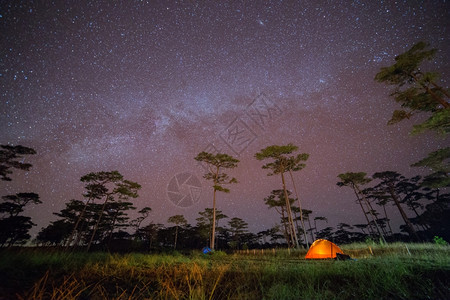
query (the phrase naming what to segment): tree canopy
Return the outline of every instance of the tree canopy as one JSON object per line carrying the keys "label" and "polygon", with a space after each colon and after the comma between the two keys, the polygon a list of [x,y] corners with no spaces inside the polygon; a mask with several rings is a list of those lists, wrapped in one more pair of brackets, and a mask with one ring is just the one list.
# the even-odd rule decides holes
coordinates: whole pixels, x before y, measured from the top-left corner
{"label": "tree canopy", "polygon": [[13,180],[9,176],[12,172],[11,168],[14,168],[28,171],[33,165],[29,163],[24,163],[22,160],[24,155],[32,155],[37,154],[35,150],[31,148],[22,146],[20,145],[16,146],[4,145],[0,145],[0,176],[1,180],[5,181],[9,181]]}
{"label": "tree canopy", "polygon": [[403,109],[399,110],[395,110],[391,119],[387,124],[393,124],[409,118],[414,114],[421,112],[427,112],[431,113],[431,117],[421,124],[415,125],[412,133],[420,133],[427,129],[431,129],[444,134],[450,132],[450,110],[449,95],[448,91],[436,83],[439,77],[438,72],[425,72],[421,67],[424,61],[433,59],[438,49],[429,49],[429,45],[424,42],[418,42],[405,52],[395,57],[395,63],[388,67],[382,67],[380,71],[375,77],[375,81],[397,86],[392,94],[396,102],[400,103]]}

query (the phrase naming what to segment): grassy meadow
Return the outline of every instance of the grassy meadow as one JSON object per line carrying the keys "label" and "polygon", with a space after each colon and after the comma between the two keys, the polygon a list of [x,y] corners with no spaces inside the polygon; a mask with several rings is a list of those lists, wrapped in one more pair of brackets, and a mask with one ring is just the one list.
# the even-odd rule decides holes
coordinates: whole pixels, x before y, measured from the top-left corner
{"label": "grassy meadow", "polygon": [[450,299],[450,247],[431,244],[398,244],[384,245],[353,244],[341,247],[345,253],[350,254],[355,260],[342,261],[328,260],[313,261],[303,259],[306,250],[291,251],[283,250],[258,250],[232,254],[226,254],[219,251],[210,256],[195,251],[187,255],[173,254],[152,254],[66,253],[54,250],[34,248],[21,248],[13,250],[1,250],[0,255],[0,299]]}

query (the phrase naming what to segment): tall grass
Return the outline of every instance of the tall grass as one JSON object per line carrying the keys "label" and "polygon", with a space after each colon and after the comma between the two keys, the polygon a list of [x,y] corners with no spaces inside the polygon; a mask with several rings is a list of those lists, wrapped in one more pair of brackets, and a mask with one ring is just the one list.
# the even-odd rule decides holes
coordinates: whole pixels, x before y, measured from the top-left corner
{"label": "tall grass", "polygon": [[389,246],[371,245],[373,254],[366,257],[367,244],[356,244],[342,248],[346,253],[352,251],[360,254],[355,261],[336,261],[332,260],[316,261],[304,260],[294,253],[261,256],[221,254],[206,256],[194,252],[191,256],[130,254],[123,255],[100,253],[48,253],[37,251],[0,252],[0,293],[7,299],[222,299],[422,299],[450,299],[450,264],[449,247],[438,247],[431,245],[408,245],[409,253],[404,244]]}

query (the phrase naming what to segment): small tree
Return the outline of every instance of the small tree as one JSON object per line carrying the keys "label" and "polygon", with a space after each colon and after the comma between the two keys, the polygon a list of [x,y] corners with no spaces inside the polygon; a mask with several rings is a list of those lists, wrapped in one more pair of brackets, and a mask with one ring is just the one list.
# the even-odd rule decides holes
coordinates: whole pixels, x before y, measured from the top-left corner
{"label": "small tree", "polygon": [[73,224],[67,222],[63,219],[51,222],[47,227],[41,229],[36,238],[36,243],[41,243],[45,245],[62,245],[69,236],[73,227]]}
{"label": "small tree", "polygon": [[231,244],[231,248],[238,249],[240,248],[240,245],[244,236],[248,233],[248,223],[243,220],[240,218],[234,217],[228,222],[229,226],[229,230],[231,235],[232,242],[229,244]]}
{"label": "small tree", "polygon": [[135,241],[138,237],[138,232],[142,223],[149,215],[151,211],[151,208],[149,207],[144,207],[144,208],[138,211],[138,212],[140,215],[140,216],[130,222],[130,225],[133,229],[134,227],[135,237]]}
{"label": "small tree", "polygon": [[176,230],[175,229],[175,234],[174,249],[176,249],[178,234],[178,230],[180,225],[183,226],[187,225],[188,223],[186,219],[185,219],[183,215],[175,215],[168,218],[168,222],[171,223],[175,224]]}
{"label": "small tree", "polygon": [[216,203],[216,191],[221,191],[229,194],[230,190],[222,186],[226,184],[237,183],[236,178],[230,178],[227,174],[223,172],[223,169],[232,169],[237,167],[239,160],[227,154],[219,153],[215,155],[207,152],[200,152],[195,158],[197,161],[206,163],[208,168],[208,172],[202,177],[213,182],[213,215],[212,230],[211,243],[210,248],[214,251],[215,243],[215,233]]}

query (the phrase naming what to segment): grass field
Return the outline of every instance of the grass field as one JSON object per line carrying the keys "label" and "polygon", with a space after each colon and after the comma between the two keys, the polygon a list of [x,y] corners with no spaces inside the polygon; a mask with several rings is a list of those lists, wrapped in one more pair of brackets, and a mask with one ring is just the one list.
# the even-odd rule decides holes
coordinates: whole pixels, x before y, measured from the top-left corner
{"label": "grass field", "polygon": [[306,250],[294,251],[285,250],[245,252],[241,254],[226,254],[220,251],[208,256],[195,251],[188,255],[175,254],[167,255],[161,254],[155,255],[149,254],[67,253],[38,249],[3,250],[0,254],[0,299],[450,299],[450,247],[430,244],[391,244],[386,246],[359,244],[342,246],[342,250],[357,260],[345,261],[325,260],[317,261],[303,260]]}

